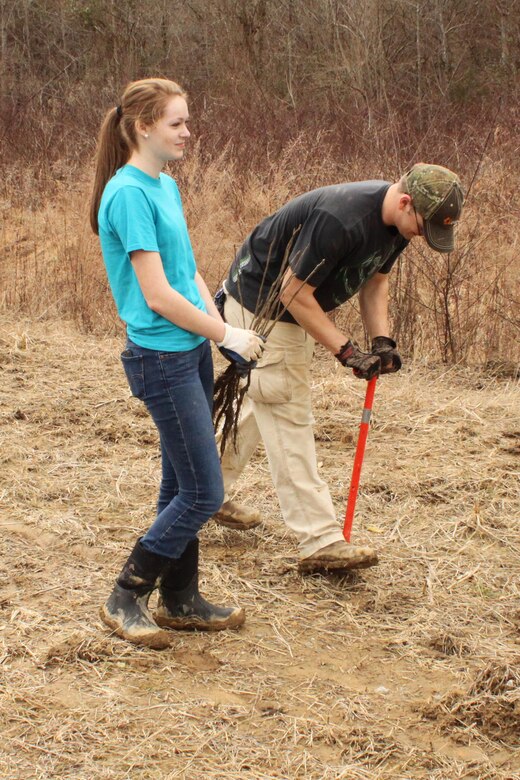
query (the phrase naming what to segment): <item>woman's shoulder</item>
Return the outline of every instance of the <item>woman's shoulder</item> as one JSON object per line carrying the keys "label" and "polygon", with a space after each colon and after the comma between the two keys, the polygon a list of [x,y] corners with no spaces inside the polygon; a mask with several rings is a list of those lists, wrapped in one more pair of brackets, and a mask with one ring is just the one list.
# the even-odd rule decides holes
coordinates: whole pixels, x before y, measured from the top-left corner
{"label": "woman's shoulder", "polygon": [[98,219],[102,222],[105,214],[108,220],[115,219],[118,214],[129,213],[136,214],[154,211],[154,201],[142,183],[131,178],[116,174],[107,184],[103,193],[101,200]]}
{"label": "woman's shoulder", "polygon": [[107,184],[104,190],[100,206],[107,208],[111,207],[115,204],[127,204],[133,201],[140,201],[147,200],[144,188],[137,183],[132,181],[116,180],[114,176]]}
{"label": "woman's shoulder", "polygon": [[105,192],[114,194],[120,191],[129,190],[143,190],[145,186],[144,183],[134,176],[125,166],[117,170],[116,172],[107,183],[105,188]]}

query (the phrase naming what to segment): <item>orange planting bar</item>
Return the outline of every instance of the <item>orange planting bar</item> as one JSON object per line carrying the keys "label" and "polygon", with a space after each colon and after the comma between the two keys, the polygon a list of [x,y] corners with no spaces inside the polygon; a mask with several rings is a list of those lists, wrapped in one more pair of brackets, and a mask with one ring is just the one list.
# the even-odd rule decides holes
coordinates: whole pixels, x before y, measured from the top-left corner
{"label": "orange planting bar", "polygon": [[358,439],[352,472],[351,483],[348,497],[344,527],[343,532],[346,541],[350,542],[351,531],[352,527],[355,507],[359,486],[361,471],[369,428],[371,414],[377,378],[377,376],[368,381]]}

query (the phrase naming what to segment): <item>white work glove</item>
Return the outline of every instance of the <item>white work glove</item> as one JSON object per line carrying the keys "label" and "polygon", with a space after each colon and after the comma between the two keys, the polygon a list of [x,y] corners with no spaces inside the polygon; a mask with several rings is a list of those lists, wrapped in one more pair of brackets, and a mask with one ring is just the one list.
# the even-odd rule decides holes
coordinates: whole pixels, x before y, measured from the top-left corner
{"label": "white work glove", "polygon": [[216,342],[218,348],[228,353],[233,360],[235,355],[241,360],[249,361],[253,361],[260,358],[264,348],[264,340],[252,330],[234,327],[225,322],[225,332],[224,339],[220,342]]}

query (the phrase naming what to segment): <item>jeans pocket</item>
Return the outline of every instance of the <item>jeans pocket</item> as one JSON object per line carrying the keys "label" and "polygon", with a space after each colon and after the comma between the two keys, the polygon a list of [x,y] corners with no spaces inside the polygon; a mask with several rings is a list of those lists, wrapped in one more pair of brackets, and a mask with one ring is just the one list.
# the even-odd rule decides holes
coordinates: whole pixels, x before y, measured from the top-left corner
{"label": "jeans pocket", "polygon": [[131,349],[126,349],[121,355],[121,359],[122,363],[132,395],[138,399],[143,400],[145,396],[144,360],[143,355],[134,355]]}
{"label": "jeans pocket", "polygon": [[250,385],[247,392],[250,399],[257,402],[269,404],[282,403],[287,403],[292,399],[293,391],[290,376],[285,363],[284,354],[274,353],[262,358],[261,365],[251,372],[251,376]]}

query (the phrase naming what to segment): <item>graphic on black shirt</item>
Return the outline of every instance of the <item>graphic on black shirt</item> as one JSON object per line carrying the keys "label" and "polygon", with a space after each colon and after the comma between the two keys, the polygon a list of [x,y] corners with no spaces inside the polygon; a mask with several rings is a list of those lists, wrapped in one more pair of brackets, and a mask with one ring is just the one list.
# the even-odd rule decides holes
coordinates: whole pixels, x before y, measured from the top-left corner
{"label": "graphic on black shirt", "polygon": [[242,273],[243,269],[249,265],[251,260],[251,255],[247,254],[238,261],[238,262],[233,265],[230,272],[232,280],[236,283],[238,279],[238,276]]}
{"label": "graphic on black shirt", "polygon": [[355,295],[367,280],[376,270],[384,264],[381,261],[381,254],[374,253],[366,258],[358,268],[352,268],[344,267],[339,270],[335,278],[335,286],[334,301],[337,307]]}

